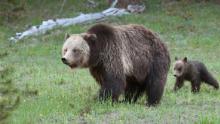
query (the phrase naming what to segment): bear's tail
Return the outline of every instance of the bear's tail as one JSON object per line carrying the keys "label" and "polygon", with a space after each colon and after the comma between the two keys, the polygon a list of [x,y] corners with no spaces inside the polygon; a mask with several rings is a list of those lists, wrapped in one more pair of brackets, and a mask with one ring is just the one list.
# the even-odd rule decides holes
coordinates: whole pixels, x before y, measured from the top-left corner
{"label": "bear's tail", "polygon": [[202,80],[206,83],[213,86],[215,89],[219,89],[219,83],[218,82],[206,68],[204,68],[202,72],[204,74],[200,75],[202,76]]}

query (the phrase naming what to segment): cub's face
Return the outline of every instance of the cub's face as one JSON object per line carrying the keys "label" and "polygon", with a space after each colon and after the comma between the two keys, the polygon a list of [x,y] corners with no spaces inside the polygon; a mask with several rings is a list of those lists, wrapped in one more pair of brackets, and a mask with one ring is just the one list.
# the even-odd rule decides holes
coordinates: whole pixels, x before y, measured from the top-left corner
{"label": "cub's face", "polygon": [[66,39],[62,49],[62,57],[61,59],[63,63],[71,67],[72,69],[75,68],[79,67],[80,68],[84,67],[88,67],[88,63],[90,54],[90,50],[89,46],[81,34],[76,34],[68,35],[68,33],[65,37],[65,39]]}
{"label": "cub's face", "polygon": [[185,68],[185,64],[187,63],[187,59],[185,56],[185,58],[180,60],[176,58],[175,57],[176,62],[175,60],[173,71],[175,72],[173,72],[175,77],[180,77],[184,74]]}

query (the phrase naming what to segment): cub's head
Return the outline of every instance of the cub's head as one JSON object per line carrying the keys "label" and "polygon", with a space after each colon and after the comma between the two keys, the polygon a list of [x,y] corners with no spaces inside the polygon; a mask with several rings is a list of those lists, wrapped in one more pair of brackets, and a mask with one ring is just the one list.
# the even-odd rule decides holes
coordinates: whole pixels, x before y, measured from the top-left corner
{"label": "cub's head", "polygon": [[184,59],[178,59],[176,56],[175,58],[174,69],[173,67],[174,71],[175,72],[173,72],[175,77],[181,77],[184,73],[186,68],[187,58],[187,57],[182,58]]}
{"label": "cub's head", "polygon": [[87,67],[89,66],[90,48],[88,42],[87,44],[87,39],[89,38],[96,37],[96,35],[92,34],[85,33],[83,34],[70,34],[72,35],[66,34],[65,39],[65,41],[62,50],[62,57],[61,59],[63,63],[69,66],[73,69],[74,68],[80,68]]}

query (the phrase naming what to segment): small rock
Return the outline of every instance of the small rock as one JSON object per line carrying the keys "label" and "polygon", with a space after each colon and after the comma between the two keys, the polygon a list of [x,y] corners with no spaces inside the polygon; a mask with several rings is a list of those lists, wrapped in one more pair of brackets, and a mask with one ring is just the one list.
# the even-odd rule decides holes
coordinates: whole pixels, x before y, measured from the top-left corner
{"label": "small rock", "polygon": [[145,5],[129,5],[128,4],[127,9],[130,13],[140,13],[144,12],[145,8]]}

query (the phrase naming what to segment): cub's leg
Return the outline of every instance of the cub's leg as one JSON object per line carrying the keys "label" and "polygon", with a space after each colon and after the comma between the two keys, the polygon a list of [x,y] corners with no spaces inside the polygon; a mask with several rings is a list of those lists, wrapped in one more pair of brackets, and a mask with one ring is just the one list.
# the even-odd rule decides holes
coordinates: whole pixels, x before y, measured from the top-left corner
{"label": "cub's leg", "polygon": [[191,91],[194,93],[201,91],[200,90],[201,81],[199,80],[195,80],[191,82]]}
{"label": "cub's leg", "polygon": [[182,88],[182,87],[184,84],[184,80],[180,78],[176,78],[175,86],[174,86],[173,90],[176,91],[181,88]]}

